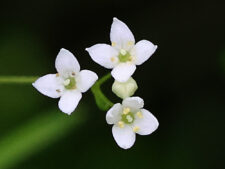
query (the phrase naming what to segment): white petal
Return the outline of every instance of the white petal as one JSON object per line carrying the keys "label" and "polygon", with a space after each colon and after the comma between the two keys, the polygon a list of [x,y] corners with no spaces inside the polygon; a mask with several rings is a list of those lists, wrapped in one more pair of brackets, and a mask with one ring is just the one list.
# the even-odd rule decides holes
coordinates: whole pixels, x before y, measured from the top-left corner
{"label": "white petal", "polygon": [[148,135],[155,131],[158,127],[159,124],[157,119],[147,110],[145,109],[141,109],[141,110],[143,117],[141,118],[136,118],[133,125],[139,127],[139,131],[137,133],[141,135]]}
{"label": "white petal", "polygon": [[76,73],[80,71],[80,66],[76,58],[71,52],[67,50],[62,48],[58,54],[55,62],[55,66],[58,72],[61,76],[67,77],[73,73],[73,72]]}
{"label": "white petal", "polygon": [[117,48],[121,49],[130,50],[128,49],[134,46],[132,45],[136,42],[135,41],[133,34],[130,30],[127,25],[118,19],[117,18],[113,18],[113,22],[111,26],[110,38],[112,43]]}
{"label": "white petal", "polygon": [[75,91],[66,91],[61,97],[58,104],[61,111],[69,115],[74,111],[78,104],[82,96],[83,95],[79,92]]}
{"label": "white petal", "polygon": [[114,48],[109,45],[105,44],[97,44],[89,48],[85,48],[87,49],[85,50],[89,52],[89,54],[94,61],[104,67],[110,69],[114,67],[117,63],[117,59],[116,61],[118,55],[118,51],[114,49]]}
{"label": "white petal", "polygon": [[121,115],[122,107],[120,103],[116,103],[118,104],[114,104],[114,106],[109,109],[106,115],[106,120],[108,124],[114,124],[118,122],[121,118]]}
{"label": "white petal", "polygon": [[145,40],[142,40],[138,42],[134,47],[131,52],[131,55],[136,56],[136,57],[135,61],[136,65],[140,65],[150,58],[153,53],[154,53],[157,48],[157,45],[155,45],[149,41]]}
{"label": "white petal", "polygon": [[138,97],[130,97],[125,99],[124,99],[122,103],[123,106],[126,107],[131,107],[135,109],[139,109],[143,108],[144,104],[144,100],[142,98]]}
{"label": "white petal", "polygon": [[63,86],[60,78],[56,77],[56,74],[50,74],[46,75],[42,77],[41,77],[35,81],[32,85],[41,93],[47,96],[52,98],[56,98],[60,97],[62,92],[63,92],[64,88]]}
{"label": "white petal", "polygon": [[115,80],[116,80],[120,82],[125,82],[132,76],[136,69],[136,66],[134,64],[128,63],[121,63],[115,67],[112,71],[111,73]]}
{"label": "white petal", "polygon": [[115,140],[118,145],[119,146],[124,149],[128,149],[133,146],[134,142],[135,142],[136,136],[131,127],[131,126],[126,125],[122,128],[118,127],[119,126],[114,125],[112,129],[113,136]]}
{"label": "white petal", "polygon": [[76,79],[76,84],[78,89],[82,92],[86,92],[95,82],[98,78],[97,74],[89,70],[82,70],[78,75]]}

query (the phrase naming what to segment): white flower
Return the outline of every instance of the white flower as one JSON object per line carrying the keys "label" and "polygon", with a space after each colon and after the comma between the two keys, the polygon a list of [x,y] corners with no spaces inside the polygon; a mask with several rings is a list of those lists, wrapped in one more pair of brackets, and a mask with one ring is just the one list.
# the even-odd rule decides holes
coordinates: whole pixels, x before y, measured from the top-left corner
{"label": "white flower", "polygon": [[65,113],[70,115],[75,109],[77,106],[82,96],[82,94],[80,93],[86,92],[95,82],[98,78],[98,76],[93,72],[89,70],[84,70],[80,71],[80,66],[77,60],[73,54],[67,50],[62,48],[58,54],[55,62],[55,66],[58,72],[57,74],[48,74],[44,76],[39,78],[38,80],[33,83],[33,86],[41,93],[49,97],[54,98],[60,98],[58,105],[60,110]]}
{"label": "white flower", "polygon": [[105,44],[97,44],[91,47],[86,49],[93,60],[97,63],[104,67],[109,69],[113,69],[111,73],[115,80],[120,82],[124,82],[128,80],[132,75],[135,71],[136,65],[140,65],[150,58],[150,56],[154,53],[157,48],[157,46],[146,40],[141,40],[135,44],[135,40],[133,35],[129,28],[128,28],[126,24],[116,18],[113,18],[113,22],[111,28],[110,37],[111,41],[111,45]]}
{"label": "white flower", "polygon": [[112,86],[112,91],[119,97],[123,99],[124,99],[133,95],[138,88],[136,81],[131,77],[127,80],[129,81],[123,82],[119,82],[115,80]]}
{"label": "white flower", "polygon": [[148,110],[144,109],[143,110],[144,102],[140,97],[130,97],[123,100],[122,105],[119,103],[115,104],[107,113],[106,116],[106,120],[108,124],[113,124],[112,133],[115,140],[120,147],[124,149],[127,149],[133,146],[134,143],[136,138],[136,133],[142,135],[148,135],[155,131],[158,127],[159,124],[157,120]]}

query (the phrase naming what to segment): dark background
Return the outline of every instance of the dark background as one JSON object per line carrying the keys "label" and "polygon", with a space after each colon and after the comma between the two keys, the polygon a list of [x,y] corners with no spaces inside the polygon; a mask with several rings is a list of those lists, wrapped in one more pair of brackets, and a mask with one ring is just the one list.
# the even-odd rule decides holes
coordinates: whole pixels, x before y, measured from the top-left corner
{"label": "dark background", "polygon": [[[146,1],[142,0],[134,1],[105,0],[43,1],[20,1],[0,1],[0,75],[13,75],[42,76],[46,74],[55,72],[54,63],[58,51],[63,47],[73,52],[79,61],[82,69],[89,69],[95,71],[100,77],[110,71],[93,62],[88,54],[84,49],[98,43],[110,43],[109,34],[113,16],[117,17],[128,25],[134,34],[136,41],[146,39],[158,45],[156,53],[146,62],[137,68],[134,77],[138,84],[139,88],[135,95],[142,97],[145,101],[145,108],[151,111],[158,119],[160,124],[158,130],[150,136],[138,136],[135,145],[129,150],[120,149],[113,139],[111,132],[111,126],[107,125],[105,119],[105,112],[100,111],[96,106],[92,95],[90,91],[84,94],[81,102],[90,109],[87,113],[88,119],[77,130],[73,130],[64,136],[45,146],[39,145],[38,151],[27,153],[26,158],[10,162],[13,169],[50,169],[75,168],[80,169],[87,168],[98,169],[102,168],[113,169],[137,169],[220,169],[224,168],[225,137],[224,133],[225,125],[225,20],[225,4],[210,0],[200,1]],[[59,116],[66,116],[57,109],[57,100],[46,97],[40,94],[30,85],[1,85],[0,90],[0,140],[4,140],[7,135],[29,121],[43,113],[47,108],[57,110],[53,112]],[[112,80],[102,88],[114,102],[121,102],[110,91]],[[76,118],[76,111],[71,117]],[[82,103],[77,109],[82,109]]]}

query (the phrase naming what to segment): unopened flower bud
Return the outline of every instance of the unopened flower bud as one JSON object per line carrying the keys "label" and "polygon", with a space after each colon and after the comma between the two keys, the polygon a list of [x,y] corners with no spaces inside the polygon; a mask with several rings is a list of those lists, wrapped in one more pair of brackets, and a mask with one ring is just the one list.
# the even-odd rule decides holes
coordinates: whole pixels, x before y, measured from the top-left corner
{"label": "unopened flower bud", "polygon": [[112,91],[119,97],[123,99],[124,99],[133,95],[137,89],[138,87],[136,81],[131,77],[127,80],[129,81],[123,82],[119,82],[115,80],[112,86]]}

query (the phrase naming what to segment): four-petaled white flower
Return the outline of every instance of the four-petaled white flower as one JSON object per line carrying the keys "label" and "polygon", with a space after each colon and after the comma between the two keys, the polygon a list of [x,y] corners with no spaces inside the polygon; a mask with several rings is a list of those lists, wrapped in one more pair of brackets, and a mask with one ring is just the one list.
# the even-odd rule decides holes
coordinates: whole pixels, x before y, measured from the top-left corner
{"label": "four-petaled white flower", "polygon": [[115,104],[107,113],[106,116],[106,120],[108,124],[113,124],[112,133],[115,140],[120,147],[124,149],[127,149],[133,146],[134,143],[136,138],[136,133],[142,135],[148,135],[155,131],[158,127],[159,124],[157,120],[148,110],[144,109],[143,110],[144,102],[140,97],[130,97],[123,100],[122,105],[119,103]]}
{"label": "four-petaled white flower", "polygon": [[58,74],[48,74],[44,76],[39,78],[36,82],[33,83],[33,86],[41,93],[52,98],[60,98],[58,105],[60,110],[66,114],[70,114],[74,111],[78,104],[82,96],[82,94],[80,93],[86,92],[95,82],[98,78],[98,76],[93,72],[89,70],[84,70],[80,71],[80,66],[77,60],[73,54],[67,50],[62,48],[58,54],[55,62],[55,66],[57,70]]}
{"label": "four-petaled white flower", "polygon": [[146,40],[141,40],[135,44],[135,40],[133,35],[129,28],[128,28],[126,24],[116,18],[113,18],[113,23],[112,23],[110,35],[111,45],[103,44],[97,44],[91,47],[86,49],[93,60],[97,63],[104,67],[109,69],[113,69],[111,73],[115,80],[120,82],[124,82],[128,80],[136,70],[136,65],[140,65],[150,58],[150,56],[154,53],[157,48],[157,46]]}

